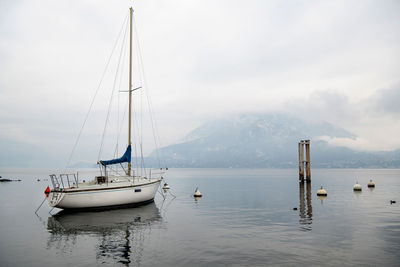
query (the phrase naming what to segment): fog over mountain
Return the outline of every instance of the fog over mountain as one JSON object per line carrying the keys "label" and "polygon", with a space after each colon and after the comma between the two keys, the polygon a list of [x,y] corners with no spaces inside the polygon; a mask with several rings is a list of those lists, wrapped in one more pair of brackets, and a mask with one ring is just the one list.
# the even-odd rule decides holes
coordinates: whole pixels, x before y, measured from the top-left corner
{"label": "fog over mountain", "polygon": [[343,129],[326,122],[311,123],[288,115],[278,114],[244,114],[217,120],[206,123],[189,133],[181,143],[164,147],[152,153],[148,160],[154,163],[157,153],[162,156],[170,167],[270,167],[285,168],[298,167],[298,141],[304,139],[311,139],[311,158],[313,167],[366,167],[381,167],[385,168],[392,167],[400,167],[400,151],[382,152],[365,152],[355,151],[348,148],[331,145],[326,140],[338,138],[356,139],[355,135]]}
{"label": "fog over mountain", "polygon": [[[147,157],[157,146],[164,153],[170,166],[239,166],[297,166],[297,141],[308,138],[312,140],[312,165],[325,167],[399,167],[398,158],[400,127],[400,1],[352,0],[320,1],[255,1],[207,0],[199,1],[163,0],[145,1],[107,0],[85,1],[2,0],[0,6],[0,108],[0,167],[40,167],[91,166],[101,158],[109,159],[125,149],[128,141],[123,108],[127,98],[128,80],[129,58],[120,55],[123,49],[119,47],[118,36],[122,39],[129,6],[133,5],[135,31],[133,65],[133,88],[141,87],[133,96],[134,118],[145,118],[138,123],[133,119],[134,143],[140,142],[140,153]],[[115,114],[109,113],[109,106],[115,108]],[[308,123],[300,121],[293,117],[305,118]],[[114,79],[117,73],[121,73],[121,79]],[[116,80],[115,95],[111,96]],[[234,114],[248,114],[228,118]],[[148,114],[153,118],[145,121]],[[152,107],[147,113],[146,106]]]}
{"label": "fog over mountain", "polygon": [[[342,128],[327,122],[309,122],[298,118],[294,116],[281,113],[245,113],[240,115],[210,121],[191,131],[178,143],[163,147],[152,152],[145,160],[147,167],[156,167],[165,164],[169,167],[204,168],[298,168],[298,141],[306,139],[311,139],[311,161],[312,167],[319,168],[400,168],[400,150],[386,151],[359,151],[339,145],[331,140],[356,140],[358,136]],[[55,167],[65,165],[65,157],[54,157],[55,153],[47,152],[34,145],[0,142],[3,149],[0,155],[0,166],[7,167]],[[89,160],[87,161],[73,162],[69,168],[96,167],[95,162]]]}

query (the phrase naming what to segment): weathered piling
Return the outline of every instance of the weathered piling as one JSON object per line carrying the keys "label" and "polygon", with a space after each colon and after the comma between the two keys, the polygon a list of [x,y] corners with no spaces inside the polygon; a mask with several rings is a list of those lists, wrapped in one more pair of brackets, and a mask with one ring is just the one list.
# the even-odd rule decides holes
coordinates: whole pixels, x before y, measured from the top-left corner
{"label": "weathered piling", "polygon": [[306,180],[307,182],[311,182],[311,165],[310,148],[310,140],[305,140],[306,154]]}
{"label": "weathered piling", "polygon": [[303,141],[301,141],[298,143],[299,161],[299,181],[302,183],[304,183],[304,154]]}
{"label": "weathered piling", "polygon": [[[302,140],[298,143],[299,163],[299,181],[304,184],[304,167],[305,165],[306,179],[307,182],[311,182],[311,166],[310,147],[310,140]],[[305,146],[306,154],[306,160],[304,160],[304,148]]]}

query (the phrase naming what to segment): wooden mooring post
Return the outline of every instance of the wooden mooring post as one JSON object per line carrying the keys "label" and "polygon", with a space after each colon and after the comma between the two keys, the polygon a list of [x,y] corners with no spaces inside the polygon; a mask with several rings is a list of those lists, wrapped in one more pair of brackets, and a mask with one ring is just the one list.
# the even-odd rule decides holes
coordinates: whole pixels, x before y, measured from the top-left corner
{"label": "wooden mooring post", "polygon": [[[298,143],[299,161],[299,181],[304,184],[304,165],[305,167],[306,179],[307,183],[312,181],[311,180],[311,167],[310,148],[310,140],[302,140]],[[306,154],[306,158],[304,161],[304,148],[305,146]]]}
{"label": "wooden mooring post", "polygon": [[301,141],[298,143],[299,161],[299,181],[302,183],[304,183],[304,152],[303,141]]}

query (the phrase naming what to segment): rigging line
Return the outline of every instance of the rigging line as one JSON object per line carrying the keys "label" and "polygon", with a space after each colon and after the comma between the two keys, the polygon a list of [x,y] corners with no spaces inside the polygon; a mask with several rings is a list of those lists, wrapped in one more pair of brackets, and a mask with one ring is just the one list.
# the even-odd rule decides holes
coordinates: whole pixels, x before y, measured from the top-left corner
{"label": "rigging line", "polygon": [[135,154],[135,165],[136,173],[139,174],[139,167],[137,157],[137,149],[136,142],[132,143],[134,144]]}
{"label": "rigging line", "polygon": [[147,103],[149,107],[150,119],[150,123],[151,121],[153,135],[156,148],[156,153],[159,166],[161,166],[160,157],[160,153],[159,151],[161,146],[160,143],[161,143],[157,128],[156,120],[155,119],[155,115],[152,110],[152,107],[151,102],[149,99],[149,94],[147,94]]}
{"label": "rigging line", "polygon": [[116,86],[117,79],[120,67],[121,60],[122,56],[122,53],[124,46],[127,30],[128,27],[126,27],[124,35],[121,46],[121,49],[118,61],[116,72],[111,93],[106,120],[104,127],[98,156],[98,160],[100,160],[100,157],[102,150],[104,142],[105,134],[106,134],[107,126],[109,119],[111,109],[112,105],[112,101],[113,99]]}
{"label": "rigging line", "polygon": [[[118,93],[117,102],[117,131],[119,128],[119,118],[120,102],[120,96]],[[114,157],[112,158],[116,158],[118,154],[118,150],[119,142],[118,133],[117,135],[116,144],[114,153]]]}
{"label": "rigging line", "polygon": [[[126,113],[127,108],[126,108],[128,104],[128,99],[127,99],[125,104],[123,116],[121,122],[120,128],[118,130],[117,142],[116,147],[114,154],[115,157],[117,157],[118,153],[118,142],[120,135],[121,134],[125,119]],[[126,173],[125,169],[124,169],[121,164],[122,170]]]}
{"label": "rigging line", "polygon": [[[126,109],[128,102],[129,99],[127,98],[125,102],[125,105],[123,109],[124,113],[123,114],[121,122],[119,117],[120,113],[120,95],[118,95],[118,101],[117,120],[117,135],[116,146],[114,154],[114,156],[115,158],[118,154],[119,139],[121,134],[124,123],[126,111]],[[126,68],[123,68],[121,73],[119,82],[118,91],[121,91],[122,79],[126,70]],[[122,58],[125,59],[126,52],[127,50],[125,45]]]}
{"label": "rigging line", "polygon": [[[143,138],[143,128],[144,130],[143,123],[143,113],[144,115],[143,108],[143,90],[142,90],[138,93],[140,93],[140,98],[136,98],[138,103],[139,111],[140,112],[135,112],[135,117],[134,115],[135,123],[135,129],[137,129],[137,137],[138,141],[137,143],[139,146],[140,150],[140,154],[136,152],[136,160],[138,164],[140,167],[141,173],[142,171],[143,173],[144,166],[144,162],[142,150]],[[135,51],[139,51],[138,50],[137,44],[138,36],[136,29],[136,25],[135,16],[133,16],[134,34],[135,38],[134,39],[136,47]],[[140,58],[135,56],[135,60],[137,64],[139,71],[138,70],[139,75],[138,76],[139,84],[142,84],[142,77],[140,74]],[[139,159],[140,157],[140,161],[139,163]]]}
{"label": "rigging line", "polygon": [[116,149],[114,154],[117,155],[118,155],[118,144],[121,133],[123,128],[126,115],[126,108],[128,104],[128,98],[125,103],[123,116],[122,117],[122,121],[121,119],[120,125],[118,129],[117,140]]}
{"label": "rigging line", "polygon": [[[144,126],[143,128],[144,118],[143,120],[144,112],[143,103],[144,103],[143,99],[143,95],[145,94],[144,90],[141,90],[140,95],[140,144],[140,149],[141,154],[140,154],[142,170],[143,169],[146,177],[146,172],[143,154],[143,134]],[[136,28],[136,21],[134,21],[135,28],[134,28],[136,39],[135,37],[136,50],[138,55],[139,55],[137,59],[139,72],[139,78],[140,84],[143,84],[141,72],[142,66],[140,63],[140,48],[138,45],[138,34]]]}
{"label": "rigging line", "polygon": [[[155,143],[156,149],[156,154],[159,165],[160,166],[161,166],[160,157],[160,153],[162,153],[159,149],[161,145],[161,141],[160,137],[158,133],[157,124],[155,117],[155,115],[152,110],[152,105],[149,92],[146,95],[149,111],[150,115],[150,119],[152,127],[153,135]],[[139,39],[139,35],[136,27],[136,23],[135,21],[134,26],[135,34],[137,38],[136,37],[136,42],[138,53],[140,65],[142,66],[141,71],[141,75],[143,76],[143,80],[144,84],[148,91],[150,91],[147,82],[144,70],[144,66],[140,43]],[[166,168],[166,166],[165,157],[164,159],[164,164]]]}
{"label": "rigging line", "polygon": [[121,162],[120,165],[126,175],[127,172]]}
{"label": "rigging line", "polygon": [[[139,154],[137,148],[137,144],[141,143],[140,142],[140,141],[139,136],[137,136],[139,132],[138,120],[137,118],[136,105],[133,105],[133,114],[134,114],[133,118],[135,123],[134,124],[134,132],[133,130],[134,138],[135,142],[132,143],[134,143],[135,151],[135,164],[137,173],[139,174],[139,167],[140,161],[139,163],[138,156]],[[136,142],[136,138],[137,140],[138,138],[139,142]]]}
{"label": "rigging line", "polygon": [[[119,117],[120,101],[120,96],[118,93],[117,104],[117,131],[119,128]],[[115,148],[113,158],[116,158],[118,154],[118,150],[119,142],[118,133],[117,136]]]}
{"label": "rigging line", "polygon": [[[160,138],[156,120],[154,111],[153,111],[151,99],[149,93],[146,95],[147,99],[147,103],[149,108],[150,118],[150,123],[151,121],[153,135],[156,148],[156,155],[158,160],[159,166],[161,166],[160,157],[161,138]],[[166,165],[165,162],[165,158],[164,161],[164,165]]]}
{"label": "rigging line", "polygon": [[138,131],[139,133],[137,119],[136,105],[133,105],[133,117],[134,123],[133,128],[134,126],[133,133],[133,138],[134,142],[133,142],[135,149],[135,165],[137,174],[139,175],[140,163],[138,159],[138,154],[139,156],[137,144],[140,143],[136,140],[139,140]]}
{"label": "rigging line", "polygon": [[[140,175],[143,175],[143,167],[144,169],[143,158],[142,153],[138,153],[136,145],[137,143],[141,152],[142,148],[143,138],[142,130],[143,128],[140,122],[140,117],[139,113],[136,109],[137,105],[133,105],[133,111],[134,117],[133,115],[134,123],[134,140],[137,140],[137,142],[134,142],[135,146],[135,159],[137,164],[136,166],[138,169],[138,174],[139,172],[139,167],[140,169]],[[140,99],[136,100],[140,103]],[[140,110],[140,106],[139,104],[139,108]]]}
{"label": "rigging line", "polygon": [[144,172],[144,176],[147,177],[147,174],[144,161],[143,156],[142,142],[140,145],[141,158],[142,166]]}
{"label": "rigging line", "polygon": [[[138,130],[140,146],[140,151],[141,169],[144,169],[145,176],[147,174],[146,173],[143,154],[143,132],[144,128],[143,125],[144,121],[143,116],[144,116],[143,107],[143,94],[146,92],[142,92],[145,90],[141,90],[140,93],[139,103],[140,117],[140,124],[136,124],[140,126]],[[137,55],[140,55],[140,48],[138,45],[138,34],[136,29],[136,25],[135,16],[133,16],[134,24],[135,39],[136,51],[138,51]],[[143,84],[141,72],[140,56],[136,58],[138,68],[139,76],[138,74],[139,80],[139,84]]]}
{"label": "rigging line", "polygon": [[126,24],[128,20],[128,14],[125,18],[121,28],[118,35],[117,39],[116,39],[110,55],[107,61],[106,66],[102,74],[101,78],[94,95],[91,101],[88,112],[87,112],[83,123],[76,140],[73,146],[72,150],[65,167],[66,168],[69,166],[74,153],[79,141],[84,128],[86,124],[88,118],[93,106],[95,100],[100,88],[104,78],[109,65],[112,57],[116,48],[118,41],[119,40],[124,27],[124,24]]}

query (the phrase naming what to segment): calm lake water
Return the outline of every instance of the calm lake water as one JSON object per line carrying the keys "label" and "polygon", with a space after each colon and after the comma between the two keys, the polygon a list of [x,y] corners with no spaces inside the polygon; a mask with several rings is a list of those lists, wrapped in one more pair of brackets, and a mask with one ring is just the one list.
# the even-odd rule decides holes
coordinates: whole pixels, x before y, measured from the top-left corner
{"label": "calm lake water", "polygon": [[[4,178],[21,178],[22,182],[0,183],[0,266],[90,266],[102,264],[121,266],[262,266],[274,265],[295,266],[317,265],[336,266],[400,266],[400,170],[312,169],[312,185],[299,187],[297,169],[170,169],[165,177],[171,188],[170,192],[177,197],[168,194],[165,199],[157,192],[155,203],[137,208],[123,209],[100,212],[89,212],[66,214],[50,209],[46,202],[36,216],[34,212],[44,198],[43,191],[50,182],[44,180],[52,170],[0,169],[0,175]],[[317,198],[316,192],[322,184],[327,191],[329,197],[322,199]],[[197,186],[203,194],[203,198],[196,200],[191,196]],[[351,189],[357,180],[363,187],[362,193],[356,193]],[[376,182],[376,188],[371,190],[366,187],[371,178]],[[80,171],[80,177],[88,178],[90,171]],[[390,204],[390,200],[398,200],[397,204]]]}

